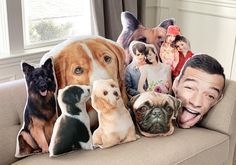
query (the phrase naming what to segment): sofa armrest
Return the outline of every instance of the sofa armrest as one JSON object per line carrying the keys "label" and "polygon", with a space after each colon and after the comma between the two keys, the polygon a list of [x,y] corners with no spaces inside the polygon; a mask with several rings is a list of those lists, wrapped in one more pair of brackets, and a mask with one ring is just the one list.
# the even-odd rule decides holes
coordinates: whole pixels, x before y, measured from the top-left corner
{"label": "sofa armrest", "polygon": [[[200,124],[200,126],[208,129],[223,133],[229,136],[230,142],[230,149],[229,154],[230,156],[229,161],[233,160],[235,144],[236,142],[236,127],[235,129],[236,121],[236,81],[228,80],[227,79],[223,99],[214,107],[208,113],[204,118]],[[230,165],[233,162],[229,162]]]}
{"label": "sofa armrest", "polygon": [[16,139],[18,132],[20,129],[22,123],[23,115],[22,115],[24,108],[26,100],[26,91],[24,79],[21,79],[0,84],[0,133],[0,155],[1,159],[0,160],[0,164],[9,164],[17,160],[14,156],[15,155],[16,145]]}

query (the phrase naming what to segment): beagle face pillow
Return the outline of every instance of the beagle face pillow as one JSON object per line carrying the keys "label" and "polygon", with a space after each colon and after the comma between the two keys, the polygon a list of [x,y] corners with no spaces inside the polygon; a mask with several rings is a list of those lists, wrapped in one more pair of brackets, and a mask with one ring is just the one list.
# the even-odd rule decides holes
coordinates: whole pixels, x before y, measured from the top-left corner
{"label": "beagle face pillow", "polygon": [[82,85],[92,85],[95,80],[102,79],[107,79],[111,78],[118,83],[122,93],[124,85],[123,82],[124,63],[125,57],[124,50],[115,42],[105,38],[97,36],[87,36],[82,37],[76,36],[78,37],[71,38],[58,45],[44,56],[41,60],[41,63],[49,56],[53,57],[54,66],[59,89],[64,88],[65,86],[77,84]]}
{"label": "beagle face pillow", "polygon": [[[125,90],[124,81],[124,68],[125,54],[123,48],[119,46],[116,42],[97,36],[76,36],[78,37],[71,38],[58,45],[44,56],[41,60],[41,64],[49,57],[53,57],[54,64],[56,77],[59,90],[69,85],[92,85],[95,80],[102,79],[108,79],[110,78],[117,82],[123,99],[127,102],[127,98]],[[96,117],[91,119],[91,127],[97,127],[97,121]],[[90,116],[94,114],[94,111],[90,108],[88,111]]]}
{"label": "beagle face pillow", "polygon": [[174,125],[173,127],[172,121],[176,116],[178,112],[181,107],[181,102],[177,99],[170,95],[161,93],[151,92],[144,92],[132,98],[131,99],[131,108],[134,115],[136,124],[141,134],[148,137],[151,137],[159,135],[160,136],[166,136],[171,135],[174,131]]}

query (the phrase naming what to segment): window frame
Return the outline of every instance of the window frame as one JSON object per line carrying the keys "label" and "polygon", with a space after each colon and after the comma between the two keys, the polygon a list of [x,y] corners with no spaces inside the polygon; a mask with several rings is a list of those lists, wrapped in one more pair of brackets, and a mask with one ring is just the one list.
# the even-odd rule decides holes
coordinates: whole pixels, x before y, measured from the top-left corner
{"label": "window frame", "polygon": [[[22,11],[21,0],[4,0],[6,1],[7,15],[8,27],[8,31],[9,45],[10,53],[14,53],[23,52],[24,50],[24,45],[22,19]],[[15,12],[12,12],[13,11]]]}
{"label": "window frame", "polygon": [[1,26],[0,31],[0,37],[1,35],[0,42],[0,52],[4,54],[10,53],[9,52],[9,45],[8,30],[7,13],[6,4],[6,0],[0,0],[0,28]]}
{"label": "window frame", "polygon": [[[24,16],[23,9],[24,11],[24,4],[23,0],[0,0],[0,19],[1,17],[0,24],[0,36],[1,34],[0,43],[0,59],[2,58],[14,56],[18,56],[24,54],[28,54],[28,52],[40,52],[40,51],[45,52],[45,50],[49,50],[54,46],[59,43],[65,40],[66,39],[60,39],[52,41],[44,42],[30,45],[26,45],[25,42],[25,38],[26,38],[24,30],[26,30],[24,22],[25,21]],[[91,26],[91,31],[93,34],[93,29]]]}

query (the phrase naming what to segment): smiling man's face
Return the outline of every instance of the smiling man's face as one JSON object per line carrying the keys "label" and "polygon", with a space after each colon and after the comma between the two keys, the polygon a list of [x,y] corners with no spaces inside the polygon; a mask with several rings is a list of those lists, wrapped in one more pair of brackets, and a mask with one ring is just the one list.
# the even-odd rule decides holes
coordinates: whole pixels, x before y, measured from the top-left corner
{"label": "smiling man's face", "polygon": [[189,128],[193,126],[222,98],[222,91],[224,87],[224,80],[223,76],[216,74],[210,74],[202,70],[189,67],[187,67],[183,75],[180,80],[176,79],[175,80],[173,88],[176,97],[180,99],[182,102],[183,107],[183,111],[179,113],[178,117],[177,119],[180,127],[185,128]]}

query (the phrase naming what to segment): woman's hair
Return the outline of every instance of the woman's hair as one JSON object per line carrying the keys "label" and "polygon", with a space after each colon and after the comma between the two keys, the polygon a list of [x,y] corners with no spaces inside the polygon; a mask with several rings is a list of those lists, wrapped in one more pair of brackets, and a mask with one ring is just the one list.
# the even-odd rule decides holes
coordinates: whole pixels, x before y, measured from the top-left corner
{"label": "woman's hair", "polygon": [[189,47],[190,50],[190,44],[189,40],[185,37],[181,35],[178,35],[174,38],[176,39],[172,42],[172,46],[175,47],[177,42],[181,41],[186,43]]}
{"label": "woman's hair", "polygon": [[[147,49],[145,56],[146,56],[150,53],[148,52],[151,51],[156,55],[156,59],[157,63],[159,60],[156,52],[154,48],[155,47],[150,47],[152,46],[146,48],[146,51]],[[146,63],[148,64],[152,64],[152,62],[150,62],[146,57],[145,59]]]}

